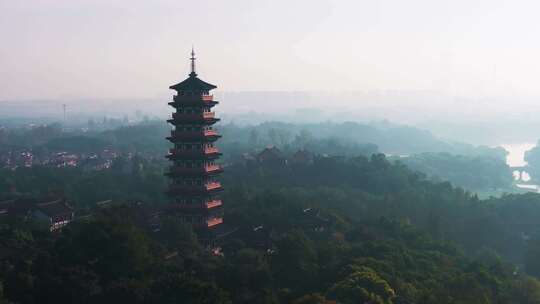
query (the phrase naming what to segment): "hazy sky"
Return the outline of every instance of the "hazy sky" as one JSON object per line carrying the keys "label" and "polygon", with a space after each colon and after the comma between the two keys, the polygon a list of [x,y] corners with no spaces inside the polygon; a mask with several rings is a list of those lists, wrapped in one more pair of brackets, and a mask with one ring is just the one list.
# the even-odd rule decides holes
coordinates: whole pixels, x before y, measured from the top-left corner
{"label": "hazy sky", "polygon": [[189,66],[188,56],[192,43],[196,47],[200,77],[218,85],[221,90],[366,90],[387,89],[410,90],[435,90],[461,95],[509,95],[540,96],[540,1],[460,0],[386,0],[376,1],[348,0],[233,0],[221,1],[143,0],[118,1],[92,0],[0,0],[0,99],[38,98],[123,97],[155,97],[169,94],[167,86],[186,77]]}

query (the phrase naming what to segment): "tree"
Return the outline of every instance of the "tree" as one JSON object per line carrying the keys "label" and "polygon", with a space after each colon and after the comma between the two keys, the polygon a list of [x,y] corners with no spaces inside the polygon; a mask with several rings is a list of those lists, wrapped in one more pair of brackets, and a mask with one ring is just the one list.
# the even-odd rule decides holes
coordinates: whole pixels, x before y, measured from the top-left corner
{"label": "tree", "polygon": [[160,233],[163,241],[173,250],[178,250],[180,255],[184,257],[192,257],[195,253],[201,249],[196,236],[191,226],[180,221],[179,217],[173,216],[163,218]]}
{"label": "tree", "polygon": [[82,265],[70,266],[62,265],[62,261],[55,261],[49,257],[42,257],[36,263],[36,269],[33,270],[36,277],[36,282],[33,291],[34,297],[45,303],[52,303],[60,299],[68,303],[79,303],[84,304],[91,303],[95,303],[102,291],[97,274],[87,267]]}
{"label": "tree", "polygon": [[540,278],[540,238],[535,238],[530,240],[529,240],[525,257],[525,269],[529,274]]}
{"label": "tree", "polygon": [[534,278],[528,277],[518,281],[513,284],[513,286],[510,298],[512,303],[529,304],[540,304],[540,282]]}
{"label": "tree", "polygon": [[267,134],[269,138],[272,145],[276,145],[276,147],[279,143],[279,132],[277,129],[273,128],[272,128],[268,130]]}
{"label": "tree", "polygon": [[528,165],[527,165],[533,175],[534,176],[538,176],[538,173],[540,173],[540,140],[539,140],[535,147],[534,147],[530,150],[525,152],[524,160],[526,161]]}
{"label": "tree", "polygon": [[293,301],[292,304],[330,304],[335,303],[337,302],[327,300],[324,296],[318,293],[311,293],[313,294],[308,294],[301,297]]}
{"label": "tree", "polygon": [[150,303],[174,303],[197,304],[227,304],[231,303],[225,292],[213,284],[199,280],[195,278],[187,276],[186,274],[166,273],[154,283],[152,295],[153,301]]}
{"label": "tree", "polygon": [[3,285],[3,284],[0,280],[0,304],[8,304],[7,300],[4,298]]}
{"label": "tree", "polygon": [[250,132],[248,142],[249,146],[253,148],[257,147],[259,144],[259,134],[257,130],[258,129],[252,129]]}
{"label": "tree", "polygon": [[386,281],[379,276],[373,269],[363,266],[352,266],[351,271],[344,279],[338,282],[331,287],[328,293],[329,297],[336,300],[341,303],[349,304],[364,303],[391,304],[392,300],[395,296],[395,292]]}
{"label": "tree", "polygon": [[233,290],[232,298],[235,303],[275,303],[275,297],[268,287],[272,285],[272,278],[269,267],[265,257],[262,253],[252,249],[244,248],[239,250],[228,260],[228,264],[222,273],[221,286],[227,287],[228,290]]}
{"label": "tree", "polygon": [[301,290],[311,282],[316,280],[318,268],[316,261],[316,253],[314,249],[312,241],[300,230],[292,230],[286,234],[276,243],[277,253],[271,262],[278,282],[283,286],[295,286],[297,290]]}
{"label": "tree", "polygon": [[149,268],[153,261],[150,249],[151,244],[147,236],[131,222],[129,211],[127,207],[120,207],[109,210],[105,214],[99,215],[97,221],[73,223],[59,241],[57,250],[62,254],[61,258],[68,264],[75,265],[91,262],[97,274],[106,281],[127,277],[136,277],[141,275]]}
{"label": "tree", "polygon": [[305,149],[308,144],[313,140],[313,136],[311,132],[305,129],[302,129],[295,137],[295,145],[302,149]]}

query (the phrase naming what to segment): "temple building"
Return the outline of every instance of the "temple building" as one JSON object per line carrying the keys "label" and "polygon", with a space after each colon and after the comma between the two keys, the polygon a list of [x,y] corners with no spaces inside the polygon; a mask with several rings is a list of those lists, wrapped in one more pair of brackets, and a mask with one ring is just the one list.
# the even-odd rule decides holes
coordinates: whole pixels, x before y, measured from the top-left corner
{"label": "temple building", "polygon": [[44,197],[45,198],[33,199],[29,198],[13,199],[4,201],[0,201],[0,218],[5,217],[28,219],[36,220],[41,222],[52,232],[60,230],[74,220],[75,216],[74,210],[64,198]]}
{"label": "temple building", "polygon": [[170,104],[175,110],[168,122],[174,126],[168,139],[174,145],[167,156],[172,163],[167,175],[171,178],[168,193],[171,199],[171,208],[175,210],[183,222],[191,224],[201,240],[210,242],[223,222],[223,207],[219,194],[223,189],[217,178],[223,170],[216,162],[221,154],[214,144],[221,136],[213,129],[213,125],[219,121],[212,109],[218,103],[209,92],[217,87],[198,78],[195,69],[195,55],[192,49],[191,58],[191,72],[186,80],[169,87],[177,92]]}

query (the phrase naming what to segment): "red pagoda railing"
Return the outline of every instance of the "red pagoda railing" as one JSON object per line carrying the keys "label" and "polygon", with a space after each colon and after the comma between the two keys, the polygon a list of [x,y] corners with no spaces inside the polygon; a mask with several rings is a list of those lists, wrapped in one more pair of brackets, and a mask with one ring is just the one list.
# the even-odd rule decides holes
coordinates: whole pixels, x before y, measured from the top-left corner
{"label": "red pagoda railing", "polygon": [[221,184],[218,182],[208,182],[208,183],[201,185],[181,185],[183,184],[176,185],[172,185],[170,189],[170,193],[186,193],[203,192],[222,189],[221,188]]}
{"label": "red pagoda railing", "polygon": [[173,208],[184,209],[197,209],[199,208],[210,209],[221,206],[222,205],[222,201],[218,199],[214,199],[206,202],[201,205],[202,204],[180,204],[180,203],[171,205]]}
{"label": "red pagoda railing", "polygon": [[192,96],[185,96],[177,95],[173,97],[173,101],[180,103],[201,103],[199,102],[208,103],[217,102],[213,100],[213,95]]}
{"label": "red pagoda railing", "polygon": [[191,174],[189,175],[204,173],[212,173],[221,172],[222,170],[221,166],[217,165],[206,165],[208,166],[200,167],[175,167],[170,169],[170,173],[179,174]]}
{"label": "red pagoda railing", "polygon": [[206,172],[211,172],[221,170],[221,167],[218,165],[206,165],[208,166],[204,166],[206,167],[204,168]]}
{"label": "red pagoda railing", "polygon": [[205,136],[216,136],[219,134],[214,130],[205,130],[204,133]]}
{"label": "red pagoda railing", "polygon": [[215,116],[215,112],[203,112],[203,118],[208,119],[214,118]]}
{"label": "red pagoda railing", "polygon": [[171,132],[172,137],[181,139],[188,138],[195,138],[203,136],[219,136],[219,134],[214,130],[194,131],[183,131],[175,130]]}
{"label": "red pagoda railing", "polygon": [[169,149],[169,153],[166,157],[187,156],[195,156],[203,154],[205,155],[209,155],[217,153],[219,153],[219,149],[215,147],[207,147],[209,148],[199,149],[185,150],[173,149]]}
{"label": "red pagoda railing", "polygon": [[203,112],[199,113],[173,113],[172,116],[171,120],[188,121],[195,121],[205,119],[211,119],[215,118],[215,112]]}
{"label": "red pagoda railing", "polygon": [[205,154],[210,154],[217,153],[219,152],[218,148],[214,147],[207,147],[209,148],[205,148],[204,151]]}
{"label": "red pagoda railing", "polygon": [[206,208],[209,209],[220,206],[222,205],[222,201],[220,200],[213,200],[206,202]]}
{"label": "red pagoda railing", "polygon": [[221,188],[221,184],[218,182],[208,182],[207,184],[206,182],[205,188],[208,190],[212,190],[216,189]]}
{"label": "red pagoda railing", "polygon": [[207,219],[206,224],[207,222],[207,227],[210,227],[223,223],[223,219],[221,218],[209,218],[211,219]]}

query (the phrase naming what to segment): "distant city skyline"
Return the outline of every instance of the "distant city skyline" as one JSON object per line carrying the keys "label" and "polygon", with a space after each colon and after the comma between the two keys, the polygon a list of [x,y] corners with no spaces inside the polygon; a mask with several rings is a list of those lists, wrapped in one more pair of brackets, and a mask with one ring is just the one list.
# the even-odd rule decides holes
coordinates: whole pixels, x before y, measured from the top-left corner
{"label": "distant city skyline", "polygon": [[535,18],[540,5],[533,1],[430,1],[426,0],[386,1],[321,0],[275,1],[172,1],[39,0],[17,1],[0,0],[0,99],[134,98],[160,98],[169,94],[168,85],[184,78],[189,70],[189,52],[194,44],[198,55],[198,70],[205,79],[221,83],[219,90],[230,91],[269,90],[273,91],[430,90],[463,96],[515,96],[538,97],[537,75],[540,71],[540,26]]}

